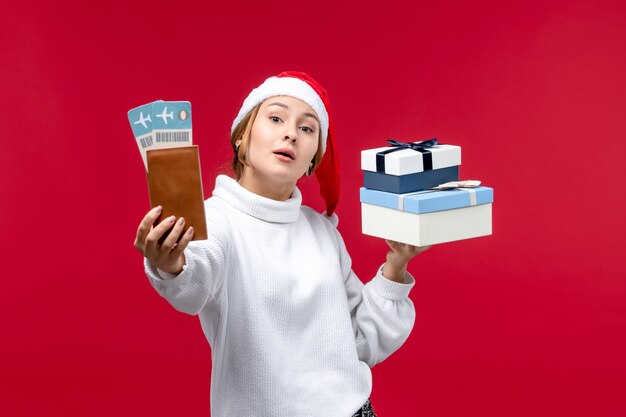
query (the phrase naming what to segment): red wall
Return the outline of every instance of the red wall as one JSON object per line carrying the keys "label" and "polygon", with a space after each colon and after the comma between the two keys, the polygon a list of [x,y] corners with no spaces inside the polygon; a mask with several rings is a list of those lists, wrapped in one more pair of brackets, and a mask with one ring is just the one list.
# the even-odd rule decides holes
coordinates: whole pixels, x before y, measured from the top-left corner
{"label": "red wall", "polygon": [[[626,416],[626,263],[624,259],[625,209],[626,8],[622,1],[432,2],[239,2],[80,2],[27,2],[3,3],[0,21],[0,245],[2,276],[0,311],[0,414],[10,416],[205,416],[209,414],[210,351],[196,319],[176,312],[152,290],[143,273],[142,258],[132,245],[137,224],[149,207],[144,169],[126,119],[127,109],[157,99],[190,100],[194,108],[194,141],[200,145],[206,196],[210,195],[216,174],[231,155],[227,142],[230,124],[246,94],[266,77],[287,69],[305,70],[319,80],[331,94],[342,161],[340,227],[359,276],[367,282],[385,257],[385,242],[360,234],[360,150],[384,145],[385,138],[418,139],[433,137],[463,147],[462,178],[479,179],[495,189],[494,236],[436,246],[410,263],[417,282],[412,292],[418,319],[409,341],[394,355],[374,369],[373,405],[380,416]],[[314,180],[301,185],[310,205],[321,207]]]}

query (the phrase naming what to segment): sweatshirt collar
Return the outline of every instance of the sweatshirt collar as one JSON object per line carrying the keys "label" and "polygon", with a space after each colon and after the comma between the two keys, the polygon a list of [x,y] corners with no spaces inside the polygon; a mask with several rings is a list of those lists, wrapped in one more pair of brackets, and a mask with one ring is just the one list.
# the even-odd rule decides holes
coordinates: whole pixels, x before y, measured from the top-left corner
{"label": "sweatshirt collar", "polygon": [[223,200],[236,209],[246,214],[264,221],[275,223],[291,223],[296,221],[300,213],[302,198],[299,188],[295,187],[291,197],[285,201],[279,201],[264,197],[251,192],[244,188],[234,179],[225,175],[219,175],[216,179],[216,186],[213,192],[213,195]]}

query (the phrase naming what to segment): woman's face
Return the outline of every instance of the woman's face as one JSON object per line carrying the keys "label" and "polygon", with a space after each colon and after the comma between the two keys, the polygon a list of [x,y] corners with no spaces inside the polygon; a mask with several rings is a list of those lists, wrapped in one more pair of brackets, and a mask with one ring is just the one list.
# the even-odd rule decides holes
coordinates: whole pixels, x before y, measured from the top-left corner
{"label": "woman's face", "polygon": [[295,183],[308,170],[317,150],[319,144],[320,126],[316,113],[309,105],[298,99],[287,96],[276,96],[267,99],[261,105],[251,130],[250,139],[245,159],[244,176],[264,181],[266,185],[273,185],[284,186]]}

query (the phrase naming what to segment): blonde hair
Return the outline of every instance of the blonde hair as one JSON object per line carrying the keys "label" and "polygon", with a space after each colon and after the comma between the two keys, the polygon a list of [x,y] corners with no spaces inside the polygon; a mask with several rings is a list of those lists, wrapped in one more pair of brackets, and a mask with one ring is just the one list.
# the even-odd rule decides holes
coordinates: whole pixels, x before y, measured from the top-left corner
{"label": "blonde hair", "polygon": [[[259,103],[244,117],[231,133],[230,143],[235,154],[231,165],[235,173],[236,179],[239,180],[243,172],[245,165],[245,157],[249,143],[251,130],[262,103]],[[320,129],[318,137],[318,145],[316,153],[313,160],[313,165],[310,170],[311,175],[314,172],[321,162],[323,156],[322,143],[322,133]],[[237,148],[236,142],[241,141],[240,146]]]}

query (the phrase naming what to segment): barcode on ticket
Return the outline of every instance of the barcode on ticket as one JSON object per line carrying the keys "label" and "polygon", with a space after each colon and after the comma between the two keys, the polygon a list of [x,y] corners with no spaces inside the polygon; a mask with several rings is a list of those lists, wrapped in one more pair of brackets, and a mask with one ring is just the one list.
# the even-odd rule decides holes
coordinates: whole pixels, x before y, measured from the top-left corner
{"label": "barcode on ticket", "polygon": [[159,143],[182,142],[189,142],[189,132],[156,132],[156,142]]}
{"label": "barcode on ticket", "polygon": [[140,138],[140,144],[142,148],[145,148],[151,146],[153,143],[152,136],[150,135],[143,138]]}

